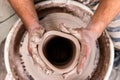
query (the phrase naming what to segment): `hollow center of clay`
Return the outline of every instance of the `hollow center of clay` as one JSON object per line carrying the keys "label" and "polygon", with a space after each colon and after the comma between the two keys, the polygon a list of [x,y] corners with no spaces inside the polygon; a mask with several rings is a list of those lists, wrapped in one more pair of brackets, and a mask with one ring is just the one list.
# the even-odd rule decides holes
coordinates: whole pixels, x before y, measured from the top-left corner
{"label": "hollow center of clay", "polygon": [[74,53],[75,46],[73,42],[70,40],[66,38],[58,36],[55,36],[53,37],[46,42],[43,47],[43,53],[47,59],[52,65],[57,66],[64,66],[69,63],[70,63],[73,57]]}

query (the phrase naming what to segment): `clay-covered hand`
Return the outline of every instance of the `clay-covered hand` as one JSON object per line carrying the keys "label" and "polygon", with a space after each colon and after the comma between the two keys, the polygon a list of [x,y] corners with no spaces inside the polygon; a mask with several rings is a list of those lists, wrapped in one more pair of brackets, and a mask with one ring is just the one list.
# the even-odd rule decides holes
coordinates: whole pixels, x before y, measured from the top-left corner
{"label": "clay-covered hand", "polygon": [[91,51],[95,50],[96,45],[96,41],[99,36],[98,33],[94,33],[97,31],[93,30],[93,31],[88,28],[73,28],[66,26],[68,25],[62,24],[61,23],[60,29],[62,32],[69,33],[76,37],[80,42],[81,47],[80,52],[80,60],[78,62],[77,70],[79,74],[81,74],[83,70],[86,66],[87,61],[89,58],[91,54],[89,53],[93,53]]}
{"label": "clay-covered hand", "polygon": [[80,60],[77,67],[78,73],[82,73],[82,72],[86,65],[87,61],[87,60],[91,54],[94,49],[95,51],[96,42],[97,38],[97,34],[87,29],[76,29],[76,31],[80,34],[75,36],[80,40],[81,46],[81,59],[83,60]]}
{"label": "clay-covered hand", "polygon": [[34,57],[34,58],[38,56],[38,54],[37,47],[39,43],[40,45],[40,42],[41,38],[45,31],[45,29],[43,27],[39,26],[39,27],[32,29],[29,31],[28,32],[28,50],[32,58]]}

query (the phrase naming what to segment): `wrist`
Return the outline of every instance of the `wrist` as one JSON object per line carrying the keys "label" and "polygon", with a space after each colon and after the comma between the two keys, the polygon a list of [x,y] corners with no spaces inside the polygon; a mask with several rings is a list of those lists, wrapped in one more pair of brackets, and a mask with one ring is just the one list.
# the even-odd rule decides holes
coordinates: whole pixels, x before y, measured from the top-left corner
{"label": "wrist", "polygon": [[27,31],[30,33],[34,31],[34,30],[38,30],[42,28],[42,26],[38,23],[34,23],[28,26],[27,27]]}
{"label": "wrist", "polygon": [[93,33],[94,34],[96,34],[97,38],[99,38],[104,30],[105,28],[105,24],[103,22],[99,22],[95,23],[96,22],[92,23],[94,22],[90,22],[87,27],[86,29]]}

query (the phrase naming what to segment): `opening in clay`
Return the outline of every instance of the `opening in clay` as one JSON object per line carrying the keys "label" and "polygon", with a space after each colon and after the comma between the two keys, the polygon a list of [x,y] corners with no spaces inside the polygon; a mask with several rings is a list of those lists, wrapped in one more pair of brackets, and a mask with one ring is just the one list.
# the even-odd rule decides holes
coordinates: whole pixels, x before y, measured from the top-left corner
{"label": "opening in clay", "polygon": [[75,44],[70,40],[66,38],[58,36],[55,36],[53,37],[46,42],[43,47],[43,53],[49,62],[56,67],[62,67],[67,65],[72,62],[70,61],[73,60],[75,53],[74,55],[75,51]]}

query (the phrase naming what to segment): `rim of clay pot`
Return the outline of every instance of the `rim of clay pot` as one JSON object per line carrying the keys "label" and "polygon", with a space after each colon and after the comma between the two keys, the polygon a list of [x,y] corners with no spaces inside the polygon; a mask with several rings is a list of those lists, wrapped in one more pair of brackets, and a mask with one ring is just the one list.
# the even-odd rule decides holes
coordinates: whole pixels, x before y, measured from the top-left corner
{"label": "rim of clay pot", "polygon": [[[43,36],[42,41],[39,43],[41,43],[38,48],[39,52],[40,55],[44,63],[45,61],[46,65],[50,67],[50,68],[58,73],[62,73],[60,74],[68,72],[74,68],[77,64],[77,61],[79,57],[80,49],[79,41],[74,37],[73,36],[62,32],[56,31],[50,31],[46,32]],[[70,41],[71,45],[72,45],[74,50],[73,51],[72,53],[73,55],[71,60],[63,66],[57,66],[56,64],[56,66],[50,63],[46,57],[45,58],[44,51],[42,50],[44,46],[45,46],[48,41],[51,41],[49,40],[57,37],[60,37],[65,39],[69,41]],[[76,54],[73,54],[74,53]]]}

